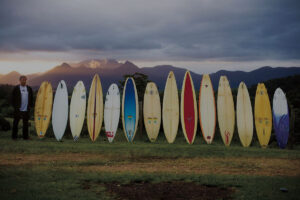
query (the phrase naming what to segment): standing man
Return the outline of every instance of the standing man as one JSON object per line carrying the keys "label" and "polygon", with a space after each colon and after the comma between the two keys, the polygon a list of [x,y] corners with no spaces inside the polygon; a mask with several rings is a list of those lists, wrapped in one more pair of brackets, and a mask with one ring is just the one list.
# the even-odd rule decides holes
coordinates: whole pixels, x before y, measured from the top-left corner
{"label": "standing man", "polygon": [[23,139],[27,140],[28,138],[29,140],[28,129],[28,122],[30,114],[30,108],[33,107],[33,95],[32,88],[27,85],[26,86],[27,77],[25,76],[20,76],[19,80],[20,84],[14,87],[12,94],[12,104],[14,108],[14,117],[12,133],[12,139],[16,140],[18,136],[18,125],[21,118],[23,121]]}

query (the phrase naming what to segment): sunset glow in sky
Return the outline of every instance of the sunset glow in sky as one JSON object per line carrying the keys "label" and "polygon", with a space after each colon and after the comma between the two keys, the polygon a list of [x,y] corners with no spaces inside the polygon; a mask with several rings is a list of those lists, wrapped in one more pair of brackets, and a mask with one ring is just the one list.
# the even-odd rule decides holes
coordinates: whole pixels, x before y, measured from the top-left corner
{"label": "sunset glow in sky", "polygon": [[296,0],[289,1],[275,0],[248,0],[244,1],[236,0],[228,0],[224,1],[212,0],[187,1],[177,0],[146,1],[136,0],[87,0],[83,1],[77,0],[70,1],[66,0],[29,0],[25,1],[15,0],[0,0],[0,75],[15,70],[25,74],[45,71],[64,62],[77,62],[88,59],[96,59],[113,58],[122,62],[128,59],[140,67],[149,67],[164,64],[168,64],[189,69],[199,73],[214,72],[221,69],[249,71],[262,66],[300,66],[300,2]]}

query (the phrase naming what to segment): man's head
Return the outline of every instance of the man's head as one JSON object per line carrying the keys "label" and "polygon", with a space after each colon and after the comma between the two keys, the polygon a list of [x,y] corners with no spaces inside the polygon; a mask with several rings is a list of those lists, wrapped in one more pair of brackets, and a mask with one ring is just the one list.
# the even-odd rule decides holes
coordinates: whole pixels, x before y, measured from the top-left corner
{"label": "man's head", "polygon": [[19,80],[21,85],[24,86],[26,86],[27,77],[23,75],[21,76],[20,76]]}

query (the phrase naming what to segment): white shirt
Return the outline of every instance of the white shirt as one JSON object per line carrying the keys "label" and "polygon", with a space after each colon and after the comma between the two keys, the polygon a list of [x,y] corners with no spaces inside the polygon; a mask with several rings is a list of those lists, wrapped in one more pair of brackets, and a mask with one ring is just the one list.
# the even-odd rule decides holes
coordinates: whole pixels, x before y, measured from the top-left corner
{"label": "white shirt", "polygon": [[27,111],[28,103],[28,93],[27,86],[21,86],[20,84],[21,99],[21,104],[20,111]]}

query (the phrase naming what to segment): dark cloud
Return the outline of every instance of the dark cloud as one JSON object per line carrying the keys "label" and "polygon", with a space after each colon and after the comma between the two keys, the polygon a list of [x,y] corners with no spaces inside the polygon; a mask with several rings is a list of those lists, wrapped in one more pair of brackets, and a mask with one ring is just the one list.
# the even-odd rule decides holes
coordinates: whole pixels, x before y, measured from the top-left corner
{"label": "dark cloud", "polygon": [[76,0],[72,1],[62,0],[47,1],[39,0],[1,0],[0,5],[0,50],[5,51],[33,50],[40,51],[98,50],[114,57],[122,57],[126,56],[130,59],[200,60],[205,59],[232,61],[264,60],[268,59],[279,60],[300,59],[300,11],[300,3],[296,0],[292,1],[270,0],[263,1],[259,0],[250,0],[246,1],[232,0],[221,1],[217,0],[194,1],[170,0],[152,1],[128,0],[114,0],[106,1],[88,0],[84,1]]}

